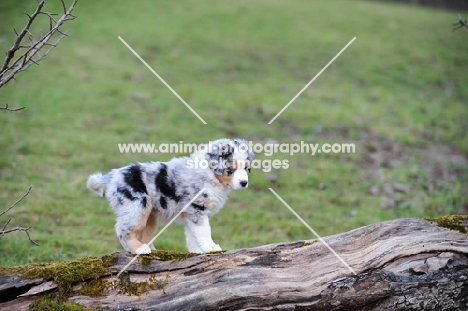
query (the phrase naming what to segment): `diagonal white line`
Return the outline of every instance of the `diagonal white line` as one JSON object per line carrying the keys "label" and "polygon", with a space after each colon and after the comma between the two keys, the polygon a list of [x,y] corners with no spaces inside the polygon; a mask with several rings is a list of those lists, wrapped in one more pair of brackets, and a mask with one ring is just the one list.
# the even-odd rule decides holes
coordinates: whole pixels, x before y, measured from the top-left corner
{"label": "diagonal white line", "polygon": [[286,106],[282,108],[282,110],[277,113],[277,115],[267,124],[272,124],[275,120],[278,117],[298,98],[305,90],[306,89],[323,73],[328,67],[330,65],[351,45],[356,38],[355,36],[354,38],[333,58],[307,85],[299,91],[299,93],[294,96]]}
{"label": "diagonal white line", "polygon": [[118,37],[125,46],[143,63],[160,81],[178,98],[194,115],[198,117],[198,118],[202,123],[206,125],[207,124],[190,105],[187,104],[173,89],[166,83],[164,79],[160,76],[142,59],[125,41],[119,36]]}
{"label": "diagonal white line", "polygon": [[[152,244],[169,226],[170,225],[174,222],[177,217],[181,215],[185,210],[187,208],[194,202],[194,200],[206,189],[204,188],[194,196],[181,211],[180,211],[164,226],[148,244]],[[117,275],[117,277],[119,277],[121,273],[125,271],[138,257],[141,254],[136,254],[131,260],[125,267],[121,269],[121,270]]]}
{"label": "diagonal white line", "polygon": [[306,226],[323,244],[341,261],[355,276],[356,272],[338,255],[311,227],[293,210],[272,188],[268,188],[288,209]]}

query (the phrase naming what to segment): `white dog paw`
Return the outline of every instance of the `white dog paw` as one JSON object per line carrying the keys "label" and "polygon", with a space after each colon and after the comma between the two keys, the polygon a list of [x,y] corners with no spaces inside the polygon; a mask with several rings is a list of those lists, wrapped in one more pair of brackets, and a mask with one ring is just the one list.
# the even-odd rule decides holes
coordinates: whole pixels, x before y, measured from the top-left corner
{"label": "white dog paw", "polygon": [[144,243],[141,247],[137,248],[135,252],[132,253],[139,255],[142,254],[150,254],[151,252],[151,250],[149,246],[145,244]]}
{"label": "white dog paw", "polygon": [[210,251],[222,251],[222,249],[219,244],[215,244],[212,250]]}
{"label": "white dog paw", "polygon": [[214,244],[205,245],[204,244],[202,248],[201,246],[201,249],[203,252],[204,253],[220,251],[222,251],[222,249],[218,244],[212,243]]}

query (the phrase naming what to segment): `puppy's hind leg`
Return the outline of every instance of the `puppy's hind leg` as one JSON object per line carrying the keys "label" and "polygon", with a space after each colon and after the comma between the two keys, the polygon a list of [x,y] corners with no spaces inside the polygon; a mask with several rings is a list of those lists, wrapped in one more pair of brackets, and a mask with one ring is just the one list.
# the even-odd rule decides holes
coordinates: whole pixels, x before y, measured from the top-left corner
{"label": "puppy's hind leg", "polygon": [[[151,248],[146,244],[142,243],[143,232],[146,228],[148,220],[151,214],[152,210],[151,208],[144,206],[139,205],[132,207],[138,211],[130,215],[126,215],[117,219],[117,223],[115,227],[118,236],[121,243],[125,250],[130,252],[133,254],[147,254],[151,253]],[[145,242],[149,242],[151,238],[150,239]]]}
{"label": "puppy's hind leg", "polygon": [[147,220],[146,225],[146,226],[141,233],[141,237],[140,241],[145,244],[148,245],[151,250],[155,250],[155,248],[152,242],[150,241],[153,239],[156,226],[157,225],[157,221],[156,212],[153,210],[150,214]]}

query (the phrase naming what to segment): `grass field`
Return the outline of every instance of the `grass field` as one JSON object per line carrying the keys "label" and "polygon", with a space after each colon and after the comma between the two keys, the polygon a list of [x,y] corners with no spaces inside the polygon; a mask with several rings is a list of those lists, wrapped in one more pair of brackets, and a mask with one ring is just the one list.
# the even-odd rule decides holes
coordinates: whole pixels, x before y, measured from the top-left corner
{"label": "grass field", "polygon": [[[12,218],[10,226],[32,226],[30,233],[40,246],[32,246],[23,233],[14,233],[3,236],[0,241],[0,265],[17,265],[29,262],[66,260],[88,255],[99,255],[122,250],[113,229],[114,217],[106,202],[88,192],[85,184],[89,174],[122,166],[134,161],[167,160],[181,154],[119,154],[118,143],[202,143],[222,137],[241,137],[256,142],[277,141],[283,143],[356,143],[356,154],[335,154],[257,155],[258,159],[288,159],[289,169],[268,172],[252,171],[249,190],[233,192],[224,209],[212,221],[214,239],[225,249],[251,247],[267,243],[315,238],[277,199],[267,188],[272,188],[323,237],[379,221],[402,217],[419,217],[468,212],[468,73],[468,33],[465,28],[452,33],[452,23],[457,21],[457,13],[370,1],[196,1],[111,1],[80,0],[74,13],[78,18],[64,26],[70,34],[40,65],[32,67],[0,90],[0,106],[26,106],[25,110],[14,113],[0,110],[0,211],[7,208],[32,185],[31,194],[0,221],[0,225]],[[0,53],[10,48],[14,34],[12,28],[21,29],[26,21],[25,12],[32,12],[36,1],[2,0],[0,4]],[[194,108],[207,124],[203,124],[118,40],[119,35]],[[353,37],[358,39],[272,124],[267,124]],[[185,250],[182,227],[171,226],[154,244],[161,249]],[[60,2],[49,0],[49,11],[60,11]]]}

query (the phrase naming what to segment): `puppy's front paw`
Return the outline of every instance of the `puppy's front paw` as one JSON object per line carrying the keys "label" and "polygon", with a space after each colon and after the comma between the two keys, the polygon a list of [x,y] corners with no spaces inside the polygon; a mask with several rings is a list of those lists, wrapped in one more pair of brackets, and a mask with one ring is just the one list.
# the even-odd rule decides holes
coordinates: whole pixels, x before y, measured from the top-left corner
{"label": "puppy's front paw", "polygon": [[151,249],[148,245],[144,244],[142,246],[138,248],[134,251],[131,252],[134,254],[138,254],[136,255],[145,254],[149,254],[151,253]]}
{"label": "puppy's front paw", "polygon": [[201,249],[203,252],[204,253],[220,251],[222,251],[222,249],[218,244],[212,243],[214,244],[205,245],[204,244],[202,248],[201,246]]}
{"label": "puppy's front paw", "polygon": [[222,251],[222,249],[219,244],[215,244],[212,250],[210,251]]}

